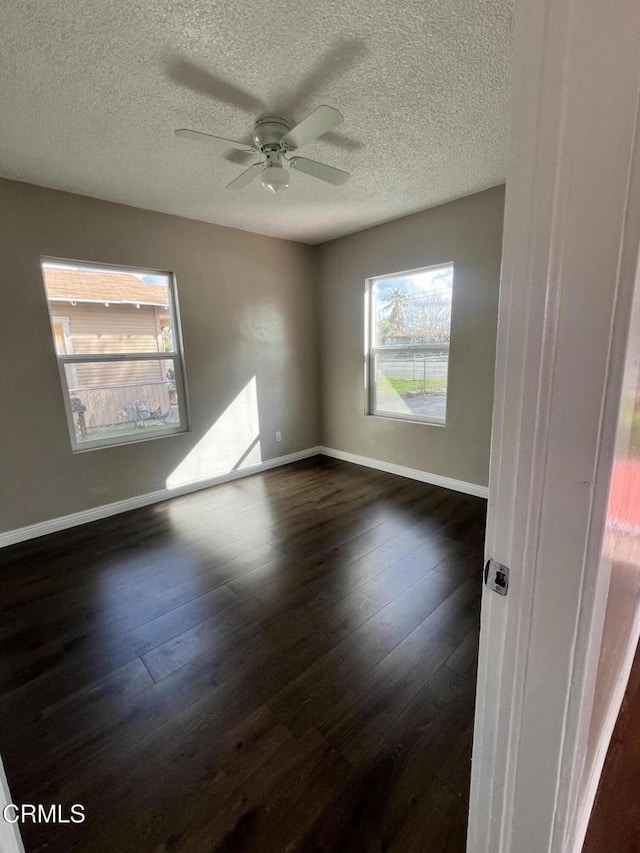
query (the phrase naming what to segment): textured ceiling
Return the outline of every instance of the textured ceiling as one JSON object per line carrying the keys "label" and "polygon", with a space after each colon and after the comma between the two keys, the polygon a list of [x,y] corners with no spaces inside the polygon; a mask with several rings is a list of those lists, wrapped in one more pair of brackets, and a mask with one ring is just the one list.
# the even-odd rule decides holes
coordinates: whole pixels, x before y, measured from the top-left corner
{"label": "textured ceiling", "polygon": [[[316,243],[495,185],[504,180],[506,123],[510,82],[511,0],[279,0],[266,4],[233,0],[6,0],[2,4],[0,39],[0,172],[5,177],[272,235]],[[237,155],[176,139],[172,130],[185,126],[236,139],[247,139],[256,115],[276,112],[295,123],[322,102],[339,108],[346,120],[335,132],[301,150],[301,154],[352,172],[351,181],[340,187],[329,186],[300,173],[293,173],[289,190],[277,196],[265,192],[258,181],[238,193],[223,188],[242,168]]]}

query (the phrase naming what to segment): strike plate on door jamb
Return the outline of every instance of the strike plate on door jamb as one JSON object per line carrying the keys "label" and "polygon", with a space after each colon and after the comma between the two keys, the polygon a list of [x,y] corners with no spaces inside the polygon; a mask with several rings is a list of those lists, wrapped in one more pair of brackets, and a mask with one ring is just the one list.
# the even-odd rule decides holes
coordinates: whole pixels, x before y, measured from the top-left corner
{"label": "strike plate on door jamb", "polygon": [[509,579],[509,568],[498,562],[490,558],[486,563],[484,577],[485,583],[494,591],[503,596],[507,595]]}

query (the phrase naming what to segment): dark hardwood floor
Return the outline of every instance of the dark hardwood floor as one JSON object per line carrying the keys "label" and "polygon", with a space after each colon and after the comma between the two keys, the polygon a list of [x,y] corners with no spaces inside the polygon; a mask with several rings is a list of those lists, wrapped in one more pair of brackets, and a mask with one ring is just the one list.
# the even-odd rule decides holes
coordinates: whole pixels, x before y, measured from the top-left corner
{"label": "dark hardwood floor", "polygon": [[630,679],[605,762],[582,853],[640,853],[640,648],[636,655]]}
{"label": "dark hardwood floor", "polygon": [[84,824],[22,824],[26,852],[45,851],[236,851],[328,853],[464,853],[467,811],[485,515],[483,500],[320,457],[0,551],[0,744],[14,803],[83,804],[87,815]]}

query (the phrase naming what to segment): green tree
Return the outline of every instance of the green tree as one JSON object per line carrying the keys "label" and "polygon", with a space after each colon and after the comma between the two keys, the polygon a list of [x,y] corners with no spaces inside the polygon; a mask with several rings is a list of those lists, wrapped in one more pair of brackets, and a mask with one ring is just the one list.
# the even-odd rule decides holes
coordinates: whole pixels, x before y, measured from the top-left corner
{"label": "green tree", "polygon": [[397,334],[404,330],[406,319],[405,311],[410,306],[410,297],[407,291],[402,288],[394,288],[389,290],[386,296],[386,300],[383,306],[383,311],[392,325],[394,332]]}
{"label": "green tree", "polygon": [[391,321],[388,319],[381,316],[380,315],[378,325],[378,339],[375,343],[379,344],[386,345],[390,337],[393,335],[394,331]]}

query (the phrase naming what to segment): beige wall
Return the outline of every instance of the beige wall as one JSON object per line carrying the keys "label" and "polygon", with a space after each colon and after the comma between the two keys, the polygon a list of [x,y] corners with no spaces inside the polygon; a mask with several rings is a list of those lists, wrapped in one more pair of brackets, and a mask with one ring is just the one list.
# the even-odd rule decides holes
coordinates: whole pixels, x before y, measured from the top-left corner
{"label": "beige wall", "polygon": [[[258,429],[260,440],[248,458],[265,460],[318,444],[316,248],[0,179],[0,389],[2,400],[0,411],[0,532],[159,489],[187,457],[193,464],[182,468],[181,482],[193,472],[208,470],[210,476],[234,466],[242,449],[239,444],[220,453],[222,434],[242,443]],[[75,454],[71,451],[39,263],[41,255],[175,271],[183,331],[192,432],[163,439]],[[238,428],[226,412],[248,421]],[[282,430],[282,443],[275,444],[274,431]]]}
{"label": "beige wall", "polygon": [[[0,340],[0,471],[0,532],[171,486],[195,482],[233,469],[257,436],[258,441],[240,464],[247,465],[321,444],[481,485],[487,484],[503,201],[503,188],[497,188],[337,240],[317,248],[0,179],[0,305],[3,313]],[[183,333],[192,430],[188,433],[136,444],[73,454],[70,445],[39,263],[41,255],[174,271],[176,275]],[[364,281],[367,277],[449,261],[455,265],[447,424],[445,428],[366,416],[363,383]],[[274,431],[281,430],[283,442],[275,444]]]}
{"label": "beige wall", "polygon": [[[333,241],[320,247],[322,439],[325,446],[426,471],[479,485],[487,485],[488,479],[500,258],[501,253],[504,188],[499,187]],[[446,427],[398,421],[365,415],[364,362],[364,296],[365,278],[453,261],[454,277],[447,419]]]}

